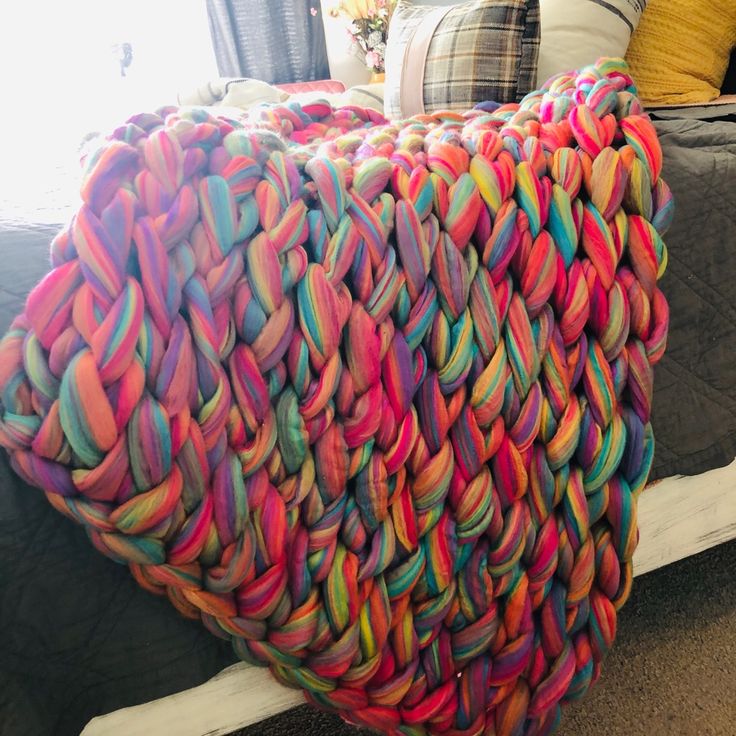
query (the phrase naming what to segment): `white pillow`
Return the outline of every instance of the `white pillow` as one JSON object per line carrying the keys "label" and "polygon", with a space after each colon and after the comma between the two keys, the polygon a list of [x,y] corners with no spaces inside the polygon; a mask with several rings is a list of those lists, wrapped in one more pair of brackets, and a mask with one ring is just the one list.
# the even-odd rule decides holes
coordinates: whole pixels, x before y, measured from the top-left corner
{"label": "white pillow", "polygon": [[[537,87],[542,86],[547,79],[557,74],[577,69],[593,63],[600,57],[624,57],[632,34],[635,30],[648,0],[539,0],[541,20],[541,34],[538,60]],[[449,6],[459,4],[460,0],[416,0],[418,5]]]}
{"label": "white pillow", "polygon": [[538,61],[537,87],[542,86],[548,78],[562,72],[580,68],[594,62],[601,57],[624,57],[631,37],[638,24],[647,0],[540,0],[541,28],[541,37]]}

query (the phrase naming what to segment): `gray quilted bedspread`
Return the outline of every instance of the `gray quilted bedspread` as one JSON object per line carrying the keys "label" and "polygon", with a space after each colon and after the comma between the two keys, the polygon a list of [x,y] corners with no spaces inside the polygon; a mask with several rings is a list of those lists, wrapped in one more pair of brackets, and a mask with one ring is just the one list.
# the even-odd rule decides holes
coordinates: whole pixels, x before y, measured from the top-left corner
{"label": "gray quilted bedspread", "polygon": [[[667,272],[660,285],[669,300],[671,325],[667,352],[655,371],[655,391],[653,413],[656,447],[652,479],[681,474],[691,475],[728,464],[736,457],[736,105],[706,114],[702,109],[681,112],[656,113],[661,119],[656,122],[664,154],[664,176],[674,194],[676,205],[674,222],[666,238],[670,258]],[[709,122],[697,118],[708,114],[719,116]]]}

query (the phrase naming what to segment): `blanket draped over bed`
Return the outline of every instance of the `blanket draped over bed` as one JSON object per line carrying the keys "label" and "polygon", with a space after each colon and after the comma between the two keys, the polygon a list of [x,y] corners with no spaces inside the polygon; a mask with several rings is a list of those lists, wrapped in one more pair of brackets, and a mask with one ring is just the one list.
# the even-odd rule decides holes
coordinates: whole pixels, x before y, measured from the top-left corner
{"label": "blanket draped over bed", "polygon": [[662,237],[674,212],[656,134],[621,61],[603,60],[576,75],[564,75],[520,103],[386,124],[374,111],[317,105],[258,108],[241,122],[196,110],[165,110],[131,119],[87,163],[80,212],[52,244],[52,270],[33,291],[0,345],[0,440],[20,476],[43,490],[52,506],[84,526],[94,546],[128,566],[138,582],[233,644],[236,652],[354,723],[397,734],[546,734],[555,728],[562,703],[581,696],[597,678],[631,585],[638,496],[652,463],[652,368],[665,349],[669,308],[656,283],[668,261]]}

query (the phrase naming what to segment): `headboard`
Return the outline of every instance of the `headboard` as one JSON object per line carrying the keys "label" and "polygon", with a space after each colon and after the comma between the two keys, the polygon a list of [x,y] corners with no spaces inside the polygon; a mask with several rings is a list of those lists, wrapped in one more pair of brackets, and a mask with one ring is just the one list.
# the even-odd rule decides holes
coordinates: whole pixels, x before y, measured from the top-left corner
{"label": "headboard", "polygon": [[736,51],[735,49],[731,56],[730,62],[722,88],[722,94],[736,94]]}

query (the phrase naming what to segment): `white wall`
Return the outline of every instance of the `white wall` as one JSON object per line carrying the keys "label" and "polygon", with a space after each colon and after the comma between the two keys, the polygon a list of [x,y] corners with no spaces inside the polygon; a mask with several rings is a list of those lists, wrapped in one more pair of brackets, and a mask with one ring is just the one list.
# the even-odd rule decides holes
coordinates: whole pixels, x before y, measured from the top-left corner
{"label": "white wall", "polygon": [[351,44],[347,32],[347,21],[342,17],[334,18],[329,15],[329,8],[336,4],[336,0],[321,0],[321,15],[323,20],[331,78],[341,81],[348,87],[368,83],[371,76],[370,71],[351,49]]}

